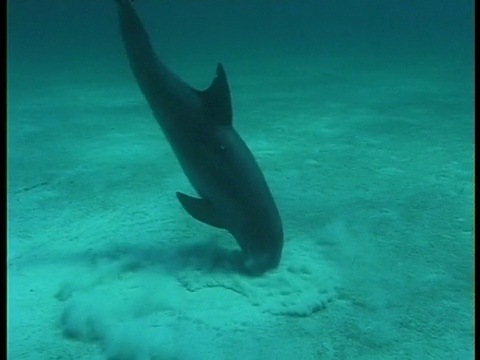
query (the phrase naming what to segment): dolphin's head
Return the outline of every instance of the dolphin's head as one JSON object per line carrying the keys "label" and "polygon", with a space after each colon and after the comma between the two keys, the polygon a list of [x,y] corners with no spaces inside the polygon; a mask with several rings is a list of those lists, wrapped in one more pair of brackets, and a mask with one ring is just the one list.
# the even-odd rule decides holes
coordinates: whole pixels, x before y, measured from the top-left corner
{"label": "dolphin's head", "polygon": [[243,265],[243,269],[248,275],[257,276],[262,274],[277,267],[280,259],[271,254],[265,253],[255,256],[246,256]]}
{"label": "dolphin's head", "polygon": [[280,227],[273,232],[269,231],[256,232],[253,236],[250,232],[249,237],[246,241],[239,241],[239,243],[243,244],[242,248],[244,256],[243,265],[243,269],[248,275],[255,276],[261,275],[267,271],[275,269],[279,265],[283,246],[283,235],[282,228]]}

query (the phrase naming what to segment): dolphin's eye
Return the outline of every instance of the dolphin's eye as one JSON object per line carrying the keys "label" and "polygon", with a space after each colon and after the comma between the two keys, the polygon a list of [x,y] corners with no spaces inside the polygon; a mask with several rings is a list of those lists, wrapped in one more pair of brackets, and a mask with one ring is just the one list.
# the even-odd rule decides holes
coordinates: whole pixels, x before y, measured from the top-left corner
{"label": "dolphin's eye", "polygon": [[220,143],[215,145],[215,150],[221,153],[225,152],[227,149],[228,148],[224,145]]}

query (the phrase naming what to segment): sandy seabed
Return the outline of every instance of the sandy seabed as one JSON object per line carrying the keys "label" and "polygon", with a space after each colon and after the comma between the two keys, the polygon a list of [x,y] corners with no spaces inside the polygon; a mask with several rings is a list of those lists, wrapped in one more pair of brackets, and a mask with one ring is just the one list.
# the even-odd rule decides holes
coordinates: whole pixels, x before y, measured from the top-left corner
{"label": "sandy seabed", "polygon": [[[40,78],[33,87],[24,85],[20,75],[10,89],[8,118],[8,359],[397,359],[470,359],[473,353],[472,270],[473,177],[472,96],[454,76],[434,66],[370,66],[368,61],[353,64],[349,59],[270,62],[266,59],[262,67],[233,62],[225,63],[234,102],[234,124],[259,161],[282,213],[286,240],[281,267],[259,278],[249,278],[228,270],[222,259],[239,250],[230,234],[197,222],[187,215],[176,200],[175,190],[195,195],[127,69],[119,65],[124,73],[115,83],[106,81],[108,73],[76,81],[61,76]],[[188,81],[207,87],[215,65],[191,67],[186,65],[178,71]]]}

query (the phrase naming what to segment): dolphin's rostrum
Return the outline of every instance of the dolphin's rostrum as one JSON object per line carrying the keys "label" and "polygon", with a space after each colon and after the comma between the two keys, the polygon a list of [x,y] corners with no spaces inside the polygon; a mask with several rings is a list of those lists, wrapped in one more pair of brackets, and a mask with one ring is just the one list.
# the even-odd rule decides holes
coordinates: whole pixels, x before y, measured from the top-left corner
{"label": "dolphin's rostrum", "polygon": [[225,71],[221,64],[217,64],[216,75],[208,89],[201,91],[194,89],[169,70],[157,57],[152,47],[148,36],[130,0],[116,0],[121,32],[131,68],[144,96],[170,144],[185,174],[198,194],[199,199],[177,192],[178,199],[186,211],[197,220],[212,226],[228,230],[235,238],[242,249],[244,270],[250,274],[261,274],[278,266],[280,261],[283,245],[283,232],[281,219],[275,203],[264,177],[251,152],[232,126],[232,112],[230,92]]}

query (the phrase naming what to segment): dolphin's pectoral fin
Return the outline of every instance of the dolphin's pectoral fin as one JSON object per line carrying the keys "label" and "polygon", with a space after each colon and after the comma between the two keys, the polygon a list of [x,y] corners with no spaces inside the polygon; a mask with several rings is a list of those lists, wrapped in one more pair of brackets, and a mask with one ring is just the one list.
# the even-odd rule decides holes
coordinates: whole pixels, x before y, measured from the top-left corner
{"label": "dolphin's pectoral fin", "polygon": [[221,63],[218,63],[216,70],[216,76],[208,88],[203,91],[198,91],[202,99],[204,108],[208,115],[208,117],[215,125],[232,125],[232,108],[230,91],[225,71]]}
{"label": "dolphin's pectoral fin", "polygon": [[177,197],[180,202],[186,211],[194,218],[199,221],[218,228],[224,228],[222,222],[210,201],[203,199],[195,198],[179,192],[176,192]]}

